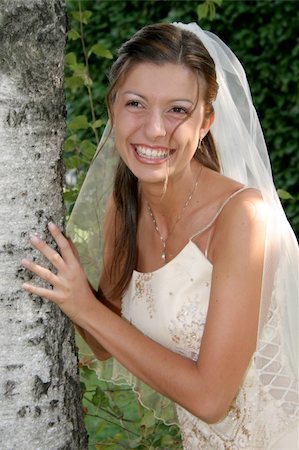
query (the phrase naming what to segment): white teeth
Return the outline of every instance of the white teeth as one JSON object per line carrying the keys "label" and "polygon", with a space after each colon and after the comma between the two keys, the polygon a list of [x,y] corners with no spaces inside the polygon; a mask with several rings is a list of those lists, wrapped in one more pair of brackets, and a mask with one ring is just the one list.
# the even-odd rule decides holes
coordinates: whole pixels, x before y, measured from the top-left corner
{"label": "white teeth", "polygon": [[135,146],[135,149],[139,156],[144,157],[151,159],[164,159],[168,157],[169,156],[169,152],[166,150],[157,150],[153,149],[143,146]]}

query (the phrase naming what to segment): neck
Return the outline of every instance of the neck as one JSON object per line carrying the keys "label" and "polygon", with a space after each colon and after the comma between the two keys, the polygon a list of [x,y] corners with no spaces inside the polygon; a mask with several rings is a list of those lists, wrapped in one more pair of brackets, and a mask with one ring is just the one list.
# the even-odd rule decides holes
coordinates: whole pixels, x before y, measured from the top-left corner
{"label": "neck", "polygon": [[164,183],[150,183],[140,182],[141,194],[144,201],[142,207],[143,209],[147,201],[155,215],[163,220],[170,221],[171,226],[172,217],[176,217],[179,213],[190,194],[193,191],[195,184],[202,169],[198,164],[194,164],[187,169],[182,173],[177,174],[175,177],[169,177],[166,189],[164,192]]}
{"label": "neck", "polygon": [[189,173],[188,177],[183,177],[180,179],[169,179],[166,192],[161,195],[161,189],[158,195],[157,186],[150,186],[150,189],[146,189],[142,191],[143,200],[142,205],[143,212],[147,218],[153,222],[157,232],[165,241],[172,234],[177,225],[186,214],[187,207],[190,211],[190,204],[196,191],[202,168],[197,165],[194,170]]}
{"label": "neck", "polygon": [[[189,207],[198,184],[199,176],[202,170],[202,165],[194,181],[193,173],[191,177],[192,181],[192,189],[188,191],[183,202],[181,202],[176,198],[175,209],[173,204],[170,203],[169,198],[169,194],[166,198],[167,190],[163,197],[164,201],[162,207],[160,205],[160,212],[158,212],[158,207],[155,213],[146,197],[144,202],[147,216],[151,222],[162,244],[161,257],[165,264],[168,260],[168,241],[175,231],[178,224],[186,213],[186,209]],[[188,185],[183,186],[181,182],[178,189],[174,190],[173,186],[170,192],[171,192],[173,197],[177,190],[181,195],[186,190],[182,188]],[[168,209],[168,214],[166,217],[165,212],[167,203],[169,204],[171,209]],[[172,214],[169,214],[170,210]]]}

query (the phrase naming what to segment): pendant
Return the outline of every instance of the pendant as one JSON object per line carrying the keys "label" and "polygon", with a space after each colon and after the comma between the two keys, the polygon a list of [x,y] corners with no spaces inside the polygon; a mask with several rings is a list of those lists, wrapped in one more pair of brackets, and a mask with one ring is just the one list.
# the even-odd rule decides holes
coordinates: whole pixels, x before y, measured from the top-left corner
{"label": "pendant", "polygon": [[166,260],[166,255],[164,251],[161,256],[161,260],[162,258],[165,262]]}

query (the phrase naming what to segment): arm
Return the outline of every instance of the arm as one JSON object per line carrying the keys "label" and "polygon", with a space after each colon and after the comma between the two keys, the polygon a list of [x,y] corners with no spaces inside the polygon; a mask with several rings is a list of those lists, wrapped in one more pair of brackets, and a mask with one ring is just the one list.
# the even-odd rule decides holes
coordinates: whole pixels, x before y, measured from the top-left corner
{"label": "arm", "polygon": [[[55,301],[66,314],[78,325],[89,333],[102,346],[129,370],[160,393],[170,398],[206,422],[212,423],[220,419],[229,407],[237,391],[255,348],[256,340],[263,259],[265,220],[261,203],[256,194],[244,193],[229,203],[218,219],[211,247],[213,263],[213,276],[209,310],[198,362],[194,362],[170,351],[148,338],[97,300],[90,290],[78,296],[77,292],[82,284],[76,276],[77,286],[73,287],[72,295],[65,295],[61,297],[52,291],[30,285],[24,286],[28,291]],[[52,233],[61,249],[63,258],[68,259],[68,250],[64,248],[63,237],[58,230],[53,228]],[[45,274],[31,262],[27,267],[54,285],[54,275]],[[50,249],[47,245],[38,243],[37,247],[51,260]]]}
{"label": "arm", "polygon": [[[75,324],[77,330],[81,336],[86,342],[96,357],[98,359],[102,361],[109,359],[112,355],[104,348],[105,347],[98,342],[92,334],[85,329],[81,327],[77,324]],[[119,316],[121,314],[120,310],[120,306],[118,307],[116,306],[116,302],[109,302],[105,297],[100,287],[97,293],[90,285],[90,288],[94,296],[104,305],[109,309]],[[104,282],[103,279],[102,277],[102,282]]]}

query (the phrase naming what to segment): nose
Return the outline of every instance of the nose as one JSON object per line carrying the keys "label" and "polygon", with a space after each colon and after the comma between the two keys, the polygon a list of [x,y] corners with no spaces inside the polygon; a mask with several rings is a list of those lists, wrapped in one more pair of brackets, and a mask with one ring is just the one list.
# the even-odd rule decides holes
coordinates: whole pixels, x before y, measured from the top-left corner
{"label": "nose", "polygon": [[145,123],[145,133],[148,138],[155,139],[157,138],[166,136],[166,132],[167,133],[163,115],[162,111],[154,110],[148,113],[146,122]]}

